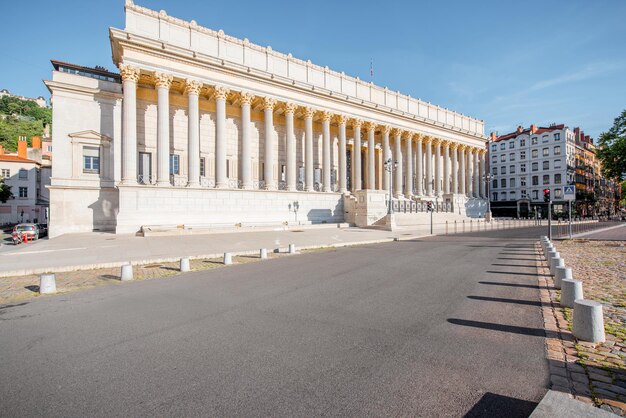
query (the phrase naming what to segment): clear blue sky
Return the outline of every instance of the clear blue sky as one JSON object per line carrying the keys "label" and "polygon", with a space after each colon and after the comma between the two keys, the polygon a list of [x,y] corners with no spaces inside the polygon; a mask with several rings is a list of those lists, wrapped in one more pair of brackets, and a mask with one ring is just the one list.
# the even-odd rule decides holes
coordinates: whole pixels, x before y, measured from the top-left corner
{"label": "clear blue sky", "polygon": [[[157,10],[164,9],[171,15],[187,20],[195,19],[199,24],[262,45],[271,45],[273,49],[369,80],[370,59],[374,60],[374,83],[485,120],[487,133],[495,129],[501,134],[514,130],[517,125],[560,123],[581,127],[594,137],[611,126],[614,119],[626,106],[626,1],[580,0],[528,1],[499,0],[489,1],[305,1],[264,1],[136,0],[137,4]],[[124,28],[123,0],[77,1],[3,1],[3,23],[0,27],[0,37],[4,40],[0,54],[0,87],[25,96],[50,96],[41,80],[51,78],[50,58],[89,66],[101,65],[113,70],[107,27]]]}

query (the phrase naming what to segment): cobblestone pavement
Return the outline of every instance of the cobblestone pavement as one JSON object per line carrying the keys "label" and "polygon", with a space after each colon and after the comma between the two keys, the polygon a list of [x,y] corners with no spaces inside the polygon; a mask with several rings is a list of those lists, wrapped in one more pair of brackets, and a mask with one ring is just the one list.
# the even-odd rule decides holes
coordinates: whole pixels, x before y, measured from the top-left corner
{"label": "cobblestone pavement", "polygon": [[[124,285],[120,280],[121,269],[117,267],[98,269],[55,273],[56,279],[57,293],[64,293],[105,285]],[[0,305],[14,303],[39,296],[39,275],[34,275],[25,276],[0,278]],[[158,263],[154,264],[133,265],[134,280],[144,280],[177,276],[179,272],[179,263]],[[225,267],[221,259],[191,259],[190,263],[191,271],[197,271]],[[233,263],[237,264],[260,261],[259,255],[243,255],[233,257]],[[268,253],[268,258],[272,258],[287,255],[283,253]]]}
{"label": "cobblestone pavement", "polygon": [[[623,242],[607,241],[572,240],[555,242],[555,246],[565,261],[566,266],[571,267],[574,279],[583,281],[583,292],[585,299],[602,302],[605,324],[606,342],[597,344],[578,341],[571,333],[572,309],[559,307],[560,290],[555,289],[546,264],[543,260],[538,261],[539,277],[543,307],[544,323],[547,335],[546,343],[547,354],[550,365],[552,389],[567,393],[584,402],[591,403],[604,409],[626,417],[626,248]],[[538,253],[542,248],[537,244]]]}

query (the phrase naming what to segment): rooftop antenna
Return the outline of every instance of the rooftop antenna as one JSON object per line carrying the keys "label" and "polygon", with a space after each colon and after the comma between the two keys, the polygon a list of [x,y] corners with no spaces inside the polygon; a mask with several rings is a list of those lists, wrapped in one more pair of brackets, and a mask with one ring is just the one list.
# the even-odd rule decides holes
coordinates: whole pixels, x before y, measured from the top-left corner
{"label": "rooftop antenna", "polygon": [[370,63],[370,81],[373,82],[374,75],[374,71],[373,58],[371,58]]}

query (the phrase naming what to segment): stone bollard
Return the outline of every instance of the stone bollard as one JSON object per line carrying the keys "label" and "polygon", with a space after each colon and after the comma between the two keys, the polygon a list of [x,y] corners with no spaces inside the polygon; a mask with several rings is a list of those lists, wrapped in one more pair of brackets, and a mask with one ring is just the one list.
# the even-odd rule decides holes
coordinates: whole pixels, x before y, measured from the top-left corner
{"label": "stone bollard", "polygon": [[552,258],[550,261],[550,273],[552,276],[556,276],[556,268],[559,267],[564,267],[565,265],[564,261],[565,260],[560,257],[556,258]]}
{"label": "stone bollard", "polygon": [[561,281],[561,298],[560,302],[561,306],[573,308],[574,306],[574,301],[578,299],[583,299],[583,295],[582,282],[575,280],[565,279]]}
{"label": "stone bollard", "polygon": [[180,272],[189,272],[190,270],[190,261],[188,257],[185,257],[180,259]]}
{"label": "stone bollard", "polygon": [[602,304],[598,302],[581,299],[574,300],[574,306],[572,332],[574,336],[580,340],[596,343],[605,341],[604,325],[602,308]]}
{"label": "stone bollard", "polygon": [[295,244],[289,244],[289,253],[291,254],[295,254],[296,252],[296,248]]}
{"label": "stone bollard", "polygon": [[55,274],[41,274],[40,277],[39,294],[53,294],[57,292],[56,285]]}
{"label": "stone bollard", "polygon": [[546,246],[544,248],[544,255],[547,256],[547,254],[551,251],[555,251],[555,247],[550,243],[551,244],[546,244]]}
{"label": "stone bollard", "polygon": [[260,251],[260,258],[263,259],[267,259],[268,257],[267,253],[267,249],[265,248],[261,248]]}
{"label": "stone bollard", "polygon": [[545,257],[549,267],[551,258],[560,257],[560,253],[557,251],[553,249],[547,253],[546,257]]}
{"label": "stone bollard", "polygon": [[556,267],[555,275],[554,284],[557,289],[561,289],[561,284],[562,280],[566,279],[573,280],[572,272],[571,268],[562,266],[557,266],[559,267]]}
{"label": "stone bollard", "polygon": [[223,263],[225,265],[231,265],[232,263],[232,255],[230,252],[226,252],[225,254],[224,252]]}
{"label": "stone bollard", "polygon": [[121,278],[120,276],[121,281],[128,281],[133,280],[133,268],[131,263],[129,262],[128,264],[124,265],[122,265],[121,270]]}

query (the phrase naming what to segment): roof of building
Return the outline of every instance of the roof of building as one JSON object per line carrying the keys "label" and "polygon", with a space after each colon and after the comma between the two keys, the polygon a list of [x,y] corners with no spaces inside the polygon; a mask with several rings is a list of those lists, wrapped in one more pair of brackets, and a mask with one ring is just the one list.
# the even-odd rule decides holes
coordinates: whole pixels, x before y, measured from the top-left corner
{"label": "roof of building", "polygon": [[5,162],[15,162],[28,163],[39,164],[38,162],[29,159],[23,158],[17,155],[7,154],[0,154],[0,161]]}
{"label": "roof of building", "polygon": [[86,73],[94,75],[98,75],[107,78],[112,78],[116,81],[121,82],[121,77],[119,73],[115,73],[110,71],[103,67],[96,66],[95,68],[83,66],[71,63],[57,60],[50,60],[55,70],[60,71],[58,67],[65,67],[74,70],[78,73]]}
{"label": "roof of building", "polygon": [[491,142],[496,142],[509,139],[514,138],[520,135],[525,135],[523,134],[530,135],[541,134],[557,130],[561,130],[565,128],[565,124],[561,124],[557,125],[553,125],[549,127],[536,127],[536,130],[533,132],[531,132],[531,128],[521,130],[517,130],[511,133],[499,136]]}

